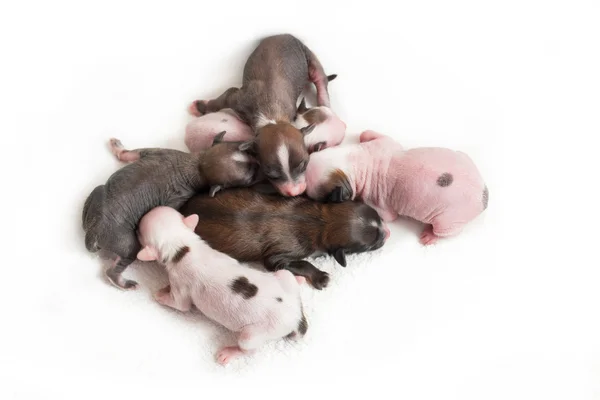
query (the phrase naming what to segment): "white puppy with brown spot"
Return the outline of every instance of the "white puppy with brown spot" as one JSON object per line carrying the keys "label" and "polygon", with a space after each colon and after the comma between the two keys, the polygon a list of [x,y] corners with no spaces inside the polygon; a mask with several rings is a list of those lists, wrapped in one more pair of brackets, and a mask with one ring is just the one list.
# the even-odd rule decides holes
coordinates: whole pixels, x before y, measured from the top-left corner
{"label": "white puppy with brown spot", "polygon": [[303,312],[299,285],[306,280],[301,277],[296,277],[286,270],[268,273],[246,267],[227,255],[213,249],[194,233],[199,218],[196,214],[184,217],[172,207],[157,207],[148,212],[140,221],[138,235],[143,248],[138,254],[138,259],[145,261],[158,260],[165,265],[169,276],[170,285],[157,292],[154,298],[161,304],[186,312],[194,306],[209,318],[235,332],[239,332],[238,345],[221,349],[218,354],[218,360],[222,365],[242,354],[256,349],[268,341],[293,336],[303,336],[307,329],[307,322]]}

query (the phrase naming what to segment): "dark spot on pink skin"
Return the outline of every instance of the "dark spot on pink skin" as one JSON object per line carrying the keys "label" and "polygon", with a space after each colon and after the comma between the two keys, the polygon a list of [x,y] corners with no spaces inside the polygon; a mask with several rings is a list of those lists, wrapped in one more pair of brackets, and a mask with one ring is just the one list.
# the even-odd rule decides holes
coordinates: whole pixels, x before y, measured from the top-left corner
{"label": "dark spot on pink skin", "polygon": [[438,179],[437,180],[437,184],[442,187],[446,187],[451,185],[453,181],[453,177],[452,174],[448,173],[443,173],[445,174],[440,175]]}
{"label": "dark spot on pink skin", "polygon": [[278,302],[282,302],[283,301],[281,297],[277,297],[276,300]]}
{"label": "dark spot on pink skin", "polygon": [[258,290],[257,286],[249,282],[248,278],[244,277],[238,277],[231,283],[230,287],[233,292],[242,295],[245,299],[249,299],[253,297],[257,294]]}
{"label": "dark spot on pink skin", "polygon": [[300,321],[299,320],[298,331],[301,335],[305,335],[305,332],[306,334],[308,328],[308,324],[305,316],[303,314],[302,317]]}
{"label": "dark spot on pink skin", "polygon": [[484,189],[482,197],[483,208],[484,210],[487,209],[488,205],[489,193],[487,186],[485,186]]}
{"label": "dark spot on pink skin", "polygon": [[224,123],[228,122],[228,119],[227,118],[224,118],[220,121]]}

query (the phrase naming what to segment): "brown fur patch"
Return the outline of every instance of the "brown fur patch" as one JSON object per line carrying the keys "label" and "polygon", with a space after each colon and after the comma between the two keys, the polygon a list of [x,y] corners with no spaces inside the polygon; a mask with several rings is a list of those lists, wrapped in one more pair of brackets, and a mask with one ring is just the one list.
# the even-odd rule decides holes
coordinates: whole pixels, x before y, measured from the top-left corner
{"label": "brown fur patch", "polygon": [[279,122],[278,123],[266,125],[258,131],[257,140],[257,151],[261,166],[265,172],[270,170],[280,172],[280,173],[285,169],[280,164],[278,155],[278,151],[281,146],[285,146],[288,151],[288,156],[289,170],[292,171],[301,163],[309,158],[308,151],[304,142],[304,137],[301,132],[289,123]]}
{"label": "brown fur patch", "polygon": [[318,196],[321,201],[343,202],[351,199],[354,193],[348,177],[341,169],[334,169],[329,175],[327,180],[321,184],[321,186],[318,190]]}
{"label": "brown fur patch", "polygon": [[232,282],[230,287],[233,292],[242,295],[245,299],[249,299],[253,297],[257,294],[258,290],[257,286],[249,282],[248,278],[244,277],[238,277]]}
{"label": "brown fur patch", "polygon": [[303,118],[310,124],[319,124],[323,122],[327,119],[327,116],[322,110],[315,108],[308,110],[304,115],[303,113]]}
{"label": "brown fur patch", "polygon": [[187,246],[185,246],[178,249],[178,250],[173,257],[172,260],[173,263],[179,263],[185,256],[190,250],[191,249]]}

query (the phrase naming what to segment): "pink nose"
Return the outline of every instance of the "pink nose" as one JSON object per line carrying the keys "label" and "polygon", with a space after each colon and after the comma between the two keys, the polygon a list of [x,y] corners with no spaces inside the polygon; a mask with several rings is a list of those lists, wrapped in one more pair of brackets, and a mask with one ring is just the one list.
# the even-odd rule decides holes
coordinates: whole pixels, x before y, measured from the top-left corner
{"label": "pink nose", "polygon": [[281,189],[282,194],[286,195],[287,196],[296,196],[302,194],[306,189],[306,183],[302,183],[300,184],[287,184],[282,186]]}

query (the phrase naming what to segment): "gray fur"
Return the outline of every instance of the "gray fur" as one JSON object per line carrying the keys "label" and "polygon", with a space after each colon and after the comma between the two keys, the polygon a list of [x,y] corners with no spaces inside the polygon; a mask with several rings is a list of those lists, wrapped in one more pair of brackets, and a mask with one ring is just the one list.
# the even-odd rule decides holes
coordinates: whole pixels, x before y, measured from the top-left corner
{"label": "gray fur", "polygon": [[261,115],[270,120],[289,122],[294,120],[297,111],[296,102],[304,88],[309,82],[314,82],[317,87],[319,104],[329,106],[329,97],[327,91],[328,78],[316,56],[301,41],[289,34],[283,34],[264,38],[249,57],[245,65],[243,75],[243,83],[241,88],[232,87],[217,98],[206,103],[197,103],[198,110],[202,113],[215,112],[225,108],[232,108],[244,122],[251,126],[256,131]]}

